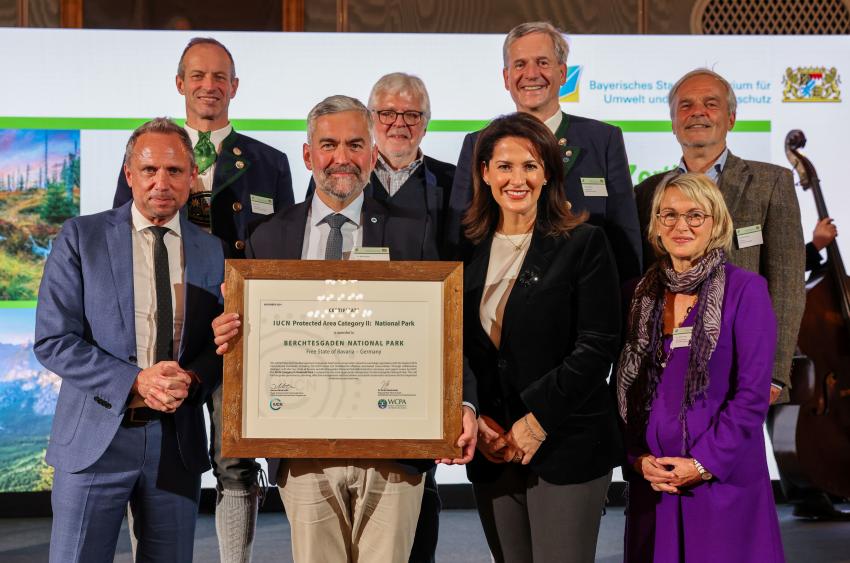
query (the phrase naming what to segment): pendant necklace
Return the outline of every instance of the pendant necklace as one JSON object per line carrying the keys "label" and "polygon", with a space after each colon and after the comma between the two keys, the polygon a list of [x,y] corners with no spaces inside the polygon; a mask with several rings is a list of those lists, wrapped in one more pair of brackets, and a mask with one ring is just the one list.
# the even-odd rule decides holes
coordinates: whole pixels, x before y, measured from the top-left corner
{"label": "pendant necklace", "polygon": [[525,245],[528,241],[532,233],[533,229],[527,232],[521,241],[519,245],[514,242],[511,237],[516,235],[508,235],[503,233],[505,238],[514,248],[514,252],[520,252]]}

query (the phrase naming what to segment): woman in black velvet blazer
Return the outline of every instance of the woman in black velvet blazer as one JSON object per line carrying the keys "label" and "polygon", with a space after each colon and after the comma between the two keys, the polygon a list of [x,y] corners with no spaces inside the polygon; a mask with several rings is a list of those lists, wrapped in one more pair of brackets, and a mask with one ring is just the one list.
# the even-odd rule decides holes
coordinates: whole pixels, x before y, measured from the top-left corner
{"label": "woman in black velvet blazer", "polygon": [[542,122],[527,114],[519,113],[497,118],[480,135],[475,149],[474,200],[465,218],[466,236],[473,244],[465,259],[464,312],[464,352],[476,380],[480,411],[478,449],[468,468],[486,537],[496,561],[593,561],[600,519],[613,467],[619,463],[622,448],[617,426],[615,405],[606,381],[620,346],[620,291],[615,262],[603,230],[584,223],[584,216],[573,216],[563,195],[562,163],[555,138]]}

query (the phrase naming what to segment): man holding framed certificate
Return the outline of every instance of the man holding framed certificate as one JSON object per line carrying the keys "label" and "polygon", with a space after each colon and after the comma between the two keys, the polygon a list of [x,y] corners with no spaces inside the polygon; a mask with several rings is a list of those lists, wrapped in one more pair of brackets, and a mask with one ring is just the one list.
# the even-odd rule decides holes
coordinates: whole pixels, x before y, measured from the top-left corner
{"label": "man holding framed certificate", "polygon": [[[316,186],[316,196],[279,213],[257,227],[245,247],[248,258],[275,259],[336,260],[384,251],[394,260],[437,260],[437,249],[427,231],[426,216],[399,212],[362,194],[377,160],[370,113],[360,101],[346,96],[331,96],[314,107],[308,115],[308,140],[303,149],[304,164],[312,171]],[[406,561],[411,550],[421,503],[424,471],[433,463],[429,460],[337,459],[290,459],[270,465],[270,477],[276,477],[292,530],[294,561]],[[464,385],[464,397],[471,405],[463,407],[463,431],[456,445],[463,449],[460,457],[442,462],[465,463],[472,457],[475,445],[474,385]],[[228,312],[212,322],[219,354],[229,351],[229,342],[239,334],[241,323],[239,316]]]}

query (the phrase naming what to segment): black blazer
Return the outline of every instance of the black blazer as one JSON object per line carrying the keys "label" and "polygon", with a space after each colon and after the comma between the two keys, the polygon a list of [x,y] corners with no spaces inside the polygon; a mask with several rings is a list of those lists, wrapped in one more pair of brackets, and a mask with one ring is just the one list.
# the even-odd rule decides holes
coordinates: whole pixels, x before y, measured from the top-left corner
{"label": "black blazer", "polygon": [[[430,222],[429,233],[434,238],[442,259],[451,259],[457,254],[447,248],[446,218],[449,212],[449,204],[455,166],[424,155],[422,164],[405,184],[405,189],[411,188],[415,189],[419,188],[422,192],[411,197],[405,197],[398,194],[391,198],[375,172],[371,173],[370,182],[363,191],[365,195],[386,203],[392,207],[424,213]],[[315,190],[315,180],[311,176],[305,199],[309,201]],[[419,180],[419,186],[407,186],[410,182]]]}
{"label": "black blazer", "polygon": [[[530,469],[545,480],[555,484],[582,483],[604,475],[621,460],[622,445],[617,426],[616,408],[606,380],[620,347],[619,279],[613,254],[602,229],[583,223],[566,236],[552,237],[534,231],[528,252],[506,305],[502,328],[501,345],[498,350],[480,325],[479,310],[490,257],[491,238],[475,247],[465,266],[464,291],[464,352],[476,380],[480,414],[487,414],[508,430],[513,423],[530,411],[538,419],[548,436],[530,462]],[[487,482],[496,478],[505,465],[488,462],[479,451],[466,470],[472,482]]]}
{"label": "black blazer", "polygon": [[[424,213],[389,208],[386,204],[366,196],[362,206],[363,230],[362,245],[372,247],[389,247],[391,260],[439,260],[435,238],[429,233],[429,224]],[[247,242],[245,252],[247,258],[280,259],[301,259],[307,219],[312,200],[309,198],[303,202],[294,205],[277,213],[269,219],[255,226]]]}

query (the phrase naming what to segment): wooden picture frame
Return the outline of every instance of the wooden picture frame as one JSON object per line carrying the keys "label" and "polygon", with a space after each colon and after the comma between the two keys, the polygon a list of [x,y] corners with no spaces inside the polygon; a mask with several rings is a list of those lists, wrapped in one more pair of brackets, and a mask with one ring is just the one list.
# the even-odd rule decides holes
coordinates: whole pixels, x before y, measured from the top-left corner
{"label": "wooden picture frame", "polygon": [[[262,260],[227,260],[225,266],[225,312],[239,314],[243,324],[239,334],[230,344],[230,350],[224,357],[222,424],[222,454],[228,457],[431,459],[461,457],[456,443],[461,431],[462,399],[462,321],[463,267],[461,262]],[[406,282],[433,282],[419,285],[440,298],[437,304],[425,303],[427,307],[441,307],[432,313],[442,320],[439,348],[441,357],[429,361],[428,365],[439,366],[441,398],[427,403],[429,410],[439,405],[441,419],[439,437],[423,439],[397,435],[379,438],[301,437],[278,435],[271,437],[252,437],[245,421],[258,419],[263,399],[249,403],[247,398],[262,379],[258,370],[261,363],[248,354],[251,338],[260,339],[262,331],[249,328],[258,325],[260,316],[255,320],[245,317],[252,309],[245,291],[253,287],[283,287],[294,279],[321,292],[327,283],[354,283],[389,282],[385,288],[404,292]],[[253,283],[254,280],[284,280],[279,284]],[[386,401],[377,400],[379,408],[386,409]],[[388,432],[398,425],[390,422]],[[343,417],[338,424],[349,425]],[[290,426],[295,433],[297,423]],[[250,333],[247,339],[242,331]]]}

